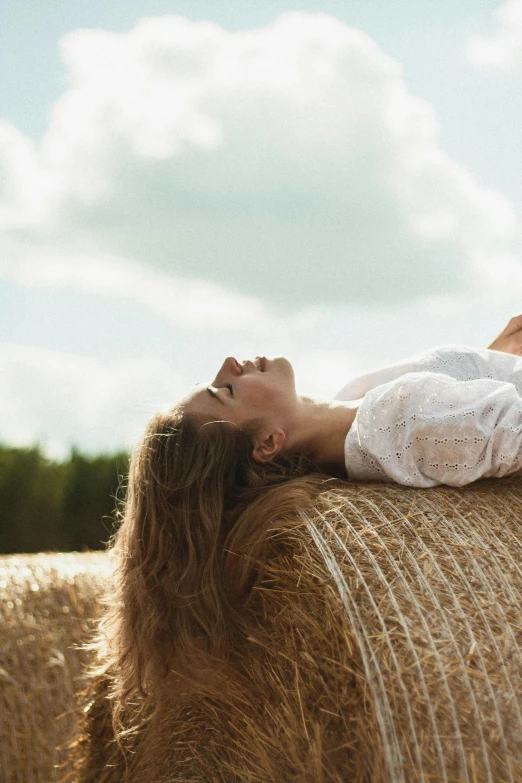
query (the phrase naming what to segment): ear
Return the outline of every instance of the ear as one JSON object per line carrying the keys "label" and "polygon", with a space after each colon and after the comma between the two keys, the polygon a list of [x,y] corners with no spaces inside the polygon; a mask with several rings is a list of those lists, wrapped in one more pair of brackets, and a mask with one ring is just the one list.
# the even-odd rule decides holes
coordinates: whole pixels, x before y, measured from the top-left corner
{"label": "ear", "polygon": [[263,439],[258,441],[252,453],[253,457],[257,462],[264,463],[268,462],[275,458],[282,448],[286,439],[286,434],[280,429],[276,429]]}

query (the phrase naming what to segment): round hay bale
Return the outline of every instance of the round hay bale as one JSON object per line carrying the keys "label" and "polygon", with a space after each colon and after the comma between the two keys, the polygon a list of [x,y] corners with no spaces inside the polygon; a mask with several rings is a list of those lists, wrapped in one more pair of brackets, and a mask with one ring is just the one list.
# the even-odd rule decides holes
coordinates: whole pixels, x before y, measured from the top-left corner
{"label": "round hay bale", "polygon": [[485,481],[463,488],[407,489],[394,485],[370,484],[339,485],[318,497],[313,513],[300,513],[300,526],[273,534],[262,581],[254,589],[251,607],[257,629],[237,653],[236,667],[219,699],[200,694],[176,700],[152,716],[142,734],[131,742],[125,755],[113,745],[107,756],[89,752],[89,732],[96,750],[110,741],[110,720],[101,682],[83,730],[84,763],[75,779],[84,783],[158,781],[244,783],[420,783],[508,783],[522,781],[522,542],[522,496],[520,480]]}
{"label": "round hay bale", "polygon": [[83,683],[82,671],[87,661],[87,654],[72,646],[86,643],[93,628],[92,620],[97,614],[99,596],[105,587],[109,568],[108,555],[100,553],[70,553],[0,556],[0,613],[2,624],[0,640],[0,777],[3,783],[51,783],[60,779],[59,764],[67,768],[70,751],[66,748],[77,720],[73,695]]}
{"label": "round hay bale", "polygon": [[76,767],[68,779],[77,783],[351,783],[517,783],[522,780],[522,485],[519,479],[486,480],[463,488],[408,489],[390,484],[333,484],[315,500],[313,512],[296,511],[298,525],[275,531],[270,540],[262,578],[254,589],[249,609],[256,623],[250,637],[237,649],[219,696],[176,694],[162,705],[141,705],[150,717],[139,734],[127,738],[122,749],[113,740],[106,680],[93,683],[78,737]]}

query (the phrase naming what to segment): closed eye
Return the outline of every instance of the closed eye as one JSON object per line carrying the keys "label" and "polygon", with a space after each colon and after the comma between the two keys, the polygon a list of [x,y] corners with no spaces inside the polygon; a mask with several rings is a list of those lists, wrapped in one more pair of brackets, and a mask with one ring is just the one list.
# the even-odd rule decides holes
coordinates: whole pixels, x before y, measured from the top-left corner
{"label": "closed eye", "polygon": [[231,384],[229,382],[228,384],[224,384],[224,387],[228,389],[233,397],[233,389]]}

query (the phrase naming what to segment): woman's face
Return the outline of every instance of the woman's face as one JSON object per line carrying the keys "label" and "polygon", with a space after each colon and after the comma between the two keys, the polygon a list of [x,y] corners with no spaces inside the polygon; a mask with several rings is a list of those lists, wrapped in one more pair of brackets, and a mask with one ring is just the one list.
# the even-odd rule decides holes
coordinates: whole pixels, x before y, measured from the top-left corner
{"label": "woman's face", "polygon": [[295,389],[295,382],[293,368],[289,361],[283,357],[272,358],[258,357],[253,361],[249,360],[238,362],[234,357],[227,357],[211,384],[198,388],[185,399],[185,411],[190,414],[207,416],[239,425],[244,424],[254,419],[260,419],[269,427],[279,427],[286,432],[295,418],[298,400]]}

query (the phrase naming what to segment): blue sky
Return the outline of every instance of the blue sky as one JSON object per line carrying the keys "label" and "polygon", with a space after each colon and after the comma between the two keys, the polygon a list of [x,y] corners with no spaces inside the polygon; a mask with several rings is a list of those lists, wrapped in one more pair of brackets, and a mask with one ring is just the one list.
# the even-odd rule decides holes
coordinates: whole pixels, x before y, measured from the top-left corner
{"label": "blue sky", "polygon": [[522,306],[521,208],[522,2],[396,2],[298,3],[247,2],[3,3],[0,30],[0,304],[0,441],[20,444],[38,441],[51,455],[63,455],[72,444],[91,451],[130,447],[154,409],[170,404],[191,385],[212,378],[225,355],[286,354],[293,360],[300,389],[329,397],[353,375],[443,342],[485,345]]}

